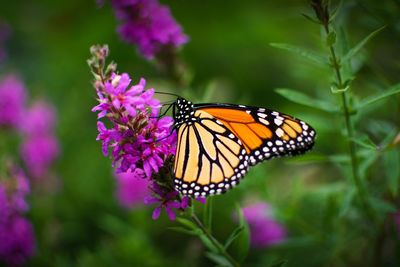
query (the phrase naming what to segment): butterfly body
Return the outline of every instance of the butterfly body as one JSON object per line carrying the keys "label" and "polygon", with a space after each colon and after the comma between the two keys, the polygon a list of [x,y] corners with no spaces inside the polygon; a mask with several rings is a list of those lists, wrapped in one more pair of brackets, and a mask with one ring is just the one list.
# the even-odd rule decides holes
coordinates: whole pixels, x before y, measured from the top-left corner
{"label": "butterfly body", "polygon": [[281,156],[302,154],[313,147],[315,135],[315,130],[304,122],[282,113],[263,108],[239,105],[214,103],[194,104],[183,98],[178,98],[173,106],[173,115],[178,136],[174,167],[175,177],[174,183],[176,188],[181,194],[194,197],[221,194],[236,186],[248,171],[249,167],[265,160]]}

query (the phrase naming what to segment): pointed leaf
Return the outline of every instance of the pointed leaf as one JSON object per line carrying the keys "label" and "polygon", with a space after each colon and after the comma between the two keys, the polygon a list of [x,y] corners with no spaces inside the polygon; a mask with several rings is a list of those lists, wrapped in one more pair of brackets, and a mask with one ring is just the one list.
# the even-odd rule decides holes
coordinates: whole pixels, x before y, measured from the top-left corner
{"label": "pointed leaf", "polygon": [[367,149],[372,150],[377,150],[378,148],[378,146],[366,135],[362,135],[361,137],[355,138],[350,139],[355,143]]}
{"label": "pointed leaf", "polygon": [[212,227],[212,213],[213,209],[212,206],[212,202],[213,198],[212,197],[208,197],[206,200],[206,203],[204,207],[203,214],[203,223],[205,228],[211,233]]}
{"label": "pointed leaf", "polygon": [[344,198],[342,202],[342,205],[339,212],[339,216],[340,218],[345,217],[350,210],[351,210],[354,199],[356,196],[356,189],[353,187],[349,189]]}
{"label": "pointed leaf", "polygon": [[218,253],[219,251],[218,249],[206,235],[203,234],[199,236],[202,242],[211,252]]}
{"label": "pointed leaf", "polygon": [[286,98],[296,103],[315,108],[325,111],[330,112],[339,112],[339,108],[334,104],[323,100],[317,99],[312,98],[304,94],[294,90],[285,88],[279,88],[274,90],[276,91],[276,92]]}
{"label": "pointed leaf", "polygon": [[282,267],[286,265],[288,261],[289,260],[284,259],[286,260],[281,260],[277,262],[273,263],[267,267]]}
{"label": "pointed leaf", "polygon": [[386,170],[388,182],[389,189],[391,193],[395,196],[397,196],[399,191],[400,181],[400,164],[399,166],[400,158],[400,152],[397,150],[393,149],[385,153],[383,156],[384,165]]}
{"label": "pointed leaf", "polygon": [[351,49],[342,57],[342,61],[344,61],[351,60],[353,56],[359,52],[366,44],[366,43],[370,40],[387,26],[384,26],[374,31],[367,36],[354,47]]}
{"label": "pointed leaf", "polygon": [[286,50],[297,55],[299,55],[304,57],[320,65],[326,66],[328,63],[327,59],[320,55],[315,52],[309,51],[299,47],[293,45],[282,43],[270,43],[271,46],[274,47],[281,49]]}
{"label": "pointed leaf", "polygon": [[327,46],[332,46],[336,43],[336,39],[337,39],[336,33],[335,31],[331,31],[327,36],[326,38],[326,42]]}
{"label": "pointed leaf", "polygon": [[241,226],[241,225],[237,227],[230,235],[225,243],[224,247],[225,247],[226,250],[230,245],[239,235],[244,229],[244,226]]}
{"label": "pointed leaf", "polygon": [[321,24],[319,21],[304,13],[302,13],[303,16],[310,21],[317,24]]}
{"label": "pointed leaf", "polygon": [[199,229],[193,230],[189,230],[186,228],[181,227],[177,226],[175,227],[169,227],[168,229],[185,234],[190,235],[192,235],[197,236],[202,235],[202,231]]}
{"label": "pointed leaf", "polygon": [[199,229],[198,226],[189,220],[185,218],[179,217],[177,218],[176,219],[177,223],[178,222],[189,229],[194,230]]}
{"label": "pointed leaf", "polygon": [[380,212],[391,213],[393,212],[397,212],[397,207],[391,203],[388,202],[382,199],[380,199],[376,197],[370,197],[369,200],[370,203],[374,209]]}
{"label": "pointed leaf", "polygon": [[236,209],[239,221],[239,227],[243,228],[234,240],[233,239],[230,245],[230,250],[233,252],[230,254],[235,256],[234,258],[240,262],[243,262],[244,260],[247,256],[249,250],[250,244],[250,232],[249,227],[243,215],[242,211],[238,205]]}
{"label": "pointed leaf", "polygon": [[205,253],[207,257],[208,258],[220,266],[229,267],[233,267],[231,263],[224,257],[221,255],[215,253],[207,252]]}
{"label": "pointed leaf", "polygon": [[386,90],[383,91],[368,97],[363,100],[360,101],[356,107],[358,109],[360,109],[366,107],[366,106],[383,99],[393,95],[396,94],[400,93],[400,84],[395,84],[397,85],[392,86]]}

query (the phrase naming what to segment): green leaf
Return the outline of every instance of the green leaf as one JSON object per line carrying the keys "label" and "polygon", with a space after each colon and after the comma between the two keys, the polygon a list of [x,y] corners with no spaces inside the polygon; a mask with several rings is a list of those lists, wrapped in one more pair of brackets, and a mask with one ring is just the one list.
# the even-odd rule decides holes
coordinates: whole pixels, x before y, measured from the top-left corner
{"label": "green leaf", "polygon": [[352,140],[352,141],[360,146],[370,150],[377,150],[378,148],[378,147],[367,135],[363,135],[360,137],[350,139]]}
{"label": "green leaf", "polygon": [[359,172],[362,178],[367,179],[368,171],[368,170],[372,165],[378,159],[379,155],[379,153],[371,153],[371,150],[369,149],[364,150],[368,152],[368,154],[367,155],[363,157],[360,164],[359,165]]}
{"label": "green leaf", "polygon": [[219,250],[206,235],[203,234],[199,236],[202,242],[205,246],[206,247],[212,252],[217,254],[219,251]]}
{"label": "green leaf", "polygon": [[335,31],[331,31],[327,36],[326,38],[326,42],[327,46],[331,47],[332,46],[336,43],[336,33]]}
{"label": "green leaf", "polygon": [[176,221],[189,229],[194,230],[200,229],[198,227],[198,226],[189,220],[185,218],[179,217],[175,219],[177,220]]}
{"label": "green leaf", "polygon": [[[231,255],[235,255],[235,259],[239,261],[239,262],[243,262],[244,260],[247,256],[249,250],[250,244],[250,232],[249,227],[243,215],[242,211],[238,205],[236,209],[237,211],[239,222],[239,227],[243,228],[237,236],[231,243],[229,247],[232,252]],[[234,235],[233,233],[230,235]]]}
{"label": "green leaf", "polygon": [[268,267],[282,267],[286,265],[288,261],[289,260],[284,259],[286,260],[281,260],[271,264],[272,265],[268,265]]}
{"label": "green leaf", "polygon": [[397,84],[383,91],[368,97],[363,100],[360,101],[356,106],[357,109],[361,109],[371,104],[388,97],[393,95],[396,94],[400,93],[400,84]]}
{"label": "green leaf", "polygon": [[371,204],[374,209],[382,213],[396,212],[397,211],[397,207],[394,205],[388,202],[378,198],[374,197],[369,197],[370,204]]}
{"label": "green leaf", "polygon": [[339,12],[338,12],[341,7],[342,7],[343,1],[344,0],[340,0],[340,1],[335,8],[334,8],[329,17],[329,22],[332,22],[336,17]]}
{"label": "green leaf", "polygon": [[212,197],[208,197],[206,200],[206,203],[204,207],[203,214],[203,223],[205,228],[211,233],[212,227],[212,210],[213,212],[212,202],[213,198]]}
{"label": "green leaf", "polygon": [[209,252],[204,253],[206,254],[207,258],[208,258],[220,266],[228,267],[232,267],[232,264],[224,257],[218,254]]}
{"label": "green leaf", "polygon": [[359,52],[366,44],[369,40],[370,40],[387,26],[384,26],[374,31],[367,36],[362,40],[354,47],[347,52],[342,58],[342,62],[343,61],[351,60],[353,56]]}
{"label": "green leaf", "polygon": [[197,236],[202,235],[202,231],[199,229],[193,230],[189,230],[186,228],[181,227],[177,226],[175,227],[168,227],[168,229],[185,234],[190,235],[192,235]]}
{"label": "green leaf", "polygon": [[327,59],[320,55],[315,52],[306,50],[302,48],[293,45],[282,43],[270,43],[271,46],[277,48],[285,50],[295,54],[298,55],[302,56],[320,65],[326,66],[328,63]]}
{"label": "green leaf", "polygon": [[353,187],[349,189],[349,190],[346,194],[343,200],[342,205],[339,212],[339,218],[342,218],[346,216],[350,210],[351,210],[354,199],[355,198],[357,193],[355,188]]}
{"label": "green leaf", "polygon": [[388,184],[390,192],[395,196],[397,196],[399,192],[400,180],[400,164],[399,166],[400,158],[400,152],[397,150],[388,150],[383,156],[383,160],[386,171],[387,178],[388,180]]}
{"label": "green leaf", "polygon": [[314,99],[304,94],[294,90],[285,88],[278,88],[274,90],[287,99],[292,101],[293,102],[304,105],[310,107],[311,107],[328,112],[335,112],[333,113],[339,112],[339,108],[334,104],[333,103],[318,99]]}
{"label": "green leaf", "polygon": [[224,247],[225,247],[226,250],[230,245],[240,234],[244,229],[244,226],[241,225],[237,227],[230,235],[225,243]]}
{"label": "green leaf", "polygon": [[304,13],[301,14],[308,20],[312,22],[317,24],[321,24],[319,21]]}

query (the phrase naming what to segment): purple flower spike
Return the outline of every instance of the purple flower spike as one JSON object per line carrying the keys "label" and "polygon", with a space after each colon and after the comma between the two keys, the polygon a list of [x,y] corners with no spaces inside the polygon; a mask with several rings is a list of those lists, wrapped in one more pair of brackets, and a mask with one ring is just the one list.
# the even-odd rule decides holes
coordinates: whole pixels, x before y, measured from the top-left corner
{"label": "purple flower spike", "polygon": [[4,125],[5,126],[18,127],[21,123],[22,116],[23,116],[26,93],[24,85],[20,79],[16,76],[11,74],[3,78],[0,82],[0,126]]}
{"label": "purple flower spike", "polygon": [[38,136],[45,135],[52,132],[55,126],[56,116],[54,107],[48,103],[44,101],[37,101],[25,112],[23,122],[20,127],[23,133],[30,136]]}
{"label": "purple flower spike", "polygon": [[20,148],[22,158],[29,171],[29,174],[34,178],[39,178],[44,176],[47,174],[50,167],[58,155],[59,153],[59,146],[58,141],[54,134],[54,129],[56,118],[55,110],[53,106],[44,101],[36,101],[30,108],[26,110],[20,125],[21,132],[24,134],[24,140]]}
{"label": "purple flower spike", "polygon": [[247,206],[243,208],[243,214],[250,227],[251,243],[254,247],[260,248],[267,247],[272,245],[281,243],[286,237],[286,229],[273,218],[272,215],[271,207],[267,204],[263,202],[259,202]]}
{"label": "purple flower spike", "polygon": [[44,135],[42,136],[35,136],[27,138],[22,145],[21,150],[22,157],[28,169],[30,174],[35,178],[39,178],[44,176],[59,153],[58,141],[54,136],[50,135]]}
{"label": "purple flower spike", "polygon": [[[145,90],[146,81],[142,78],[138,84],[130,86],[130,77],[125,73],[121,75],[113,74],[110,80],[105,82],[104,87],[98,87],[99,104],[92,110],[102,115],[98,117],[105,117],[109,118],[112,124],[112,128],[107,128],[102,121],[97,123],[99,133],[97,140],[102,141],[102,151],[104,155],[108,155],[109,148],[112,150],[113,164],[116,168],[116,173],[136,173],[139,168],[148,179],[162,167],[166,158],[175,153],[176,134],[172,132],[173,120],[169,117],[164,117],[160,119],[153,118],[158,115],[161,106],[159,101],[153,97],[154,93],[153,89]],[[164,140],[159,143],[158,140]]]}
{"label": "purple flower spike", "polygon": [[126,42],[137,45],[139,50],[146,58],[151,59],[165,46],[179,47],[188,41],[188,37],[183,33],[181,27],[173,18],[168,7],[159,4],[158,0],[113,0],[112,4],[115,10],[116,16],[121,23],[118,29],[119,34]]}
{"label": "purple flower spike", "polygon": [[25,199],[30,190],[28,181],[23,172],[19,170],[12,172],[11,177],[0,177],[0,260],[10,266],[22,266],[29,257],[33,255],[35,243],[33,230],[29,221],[23,217],[23,213],[27,211],[28,207]]}

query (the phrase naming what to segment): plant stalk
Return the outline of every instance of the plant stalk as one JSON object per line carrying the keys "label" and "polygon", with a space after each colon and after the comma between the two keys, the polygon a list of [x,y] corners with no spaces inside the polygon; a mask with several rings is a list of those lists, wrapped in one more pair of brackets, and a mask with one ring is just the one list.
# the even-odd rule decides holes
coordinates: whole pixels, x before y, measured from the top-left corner
{"label": "plant stalk", "polygon": [[[339,94],[341,94],[341,98],[345,121],[348,139],[348,144],[351,161],[351,165],[353,181],[356,187],[358,192],[359,198],[367,213],[368,217],[374,218],[372,211],[367,198],[367,193],[361,180],[359,176],[358,169],[358,163],[356,149],[355,144],[353,140],[354,137],[353,132],[353,127],[351,121],[348,103],[346,91],[344,91]],[[343,89],[345,85],[344,85],[341,74],[340,69],[341,68],[336,55],[333,45],[329,45],[330,50],[332,66],[335,72],[338,85],[339,89]],[[329,35],[330,31],[328,24],[323,24],[326,35]]]}
{"label": "plant stalk", "polygon": [[195,213],[192,213],[192,218],[195,223],[200,227],[203,232],[207,237],[219,251],[219,253],[225,257],[234,267],[240,267],[240,264],[226,251],[224,247],[208,230],[202,223]]}

